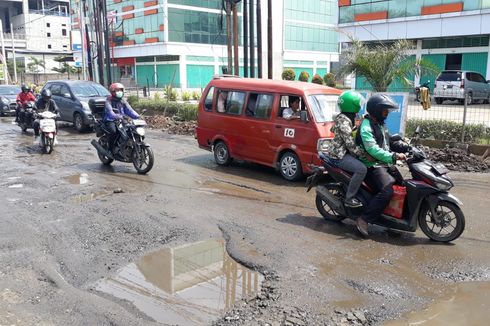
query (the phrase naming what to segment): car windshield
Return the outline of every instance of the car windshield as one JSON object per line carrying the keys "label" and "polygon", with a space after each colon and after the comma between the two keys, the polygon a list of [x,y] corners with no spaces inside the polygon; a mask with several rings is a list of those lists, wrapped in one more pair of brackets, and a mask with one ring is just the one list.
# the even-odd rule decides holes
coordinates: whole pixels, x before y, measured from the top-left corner
{"label": "car windshield", "polygon": [[72,91],[75,96],[82,97],[92,97],[105,96],[109,96],[110,94],[103,86],[93,83],[95,84],[76,84],[72,86]]}
{"label": "car windshield", "polygon": [[308,101],[313,113],[315,121],[319,123],[333,121],[335,117],[340,111],[337,104],[338,95],[316,94],[318,95],[312,95],[308,96]]}
{"label": "car windshield", "polygon": [[443,72],[437,77],[437,81],[461,81],[461,77],[462,73],[460,72]]}
{"label": "car windshield", "polygon": [[14,86],[2,86],[4,87],[0,87],[0,95],[16,95],[20,93],[21,91],[22,90],[18,87]]}

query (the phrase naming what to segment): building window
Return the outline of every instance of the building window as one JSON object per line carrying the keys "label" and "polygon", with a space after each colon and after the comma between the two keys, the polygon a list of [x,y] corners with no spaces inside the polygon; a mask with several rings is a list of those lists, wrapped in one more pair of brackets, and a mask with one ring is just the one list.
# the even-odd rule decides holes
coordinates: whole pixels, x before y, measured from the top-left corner
{"label": "building window", "polygon": [[50,27],[50,23],[46,23],[46,27]]}
{"label": "building window", "polygon": [[47,45],[48,49],[51,49],[51,44],[49,44]]}
{"label": "building window", "polygon": [[67,45],[63,45],[63,48],[67,48]]}
{"label": "building window", "polygon": [[67,36],[67,30],[66,29],[62,29],[62,36]]}
{"label": "building window", "polygon": [[51,33],[48,32],[47,35],[47,37],[51,37]]}
{"label": "building window", "polygon": [[62,24],[63,27],[67,26],[65,25],[67,24]]}

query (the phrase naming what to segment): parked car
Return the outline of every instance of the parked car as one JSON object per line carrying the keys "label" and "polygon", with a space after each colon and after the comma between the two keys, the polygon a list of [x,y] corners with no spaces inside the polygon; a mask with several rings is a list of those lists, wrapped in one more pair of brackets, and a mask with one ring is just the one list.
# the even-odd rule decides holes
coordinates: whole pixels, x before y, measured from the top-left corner
{"label": "parked car", "polygon": [[59,109],[60,117],[60,121],[72,122],[77,130],[80,132],[93,127],[95,122],[88,104],[89,100],[93,99],[97,104],[102,105],[110,94],[108,90],[101,85],[97,83],[89,81],[82,81],[59,80],[55,81],[48,81],[42,89],[50,89],[52,93],[52,97]]}
{"label": "parked car", "polygon": [[21,88],[17,86],[13,85],[0,85],[0,116],[10,115],[14,115],[16,111],[17,104],[16,103],[16,99],[17,95],[21,92]]}
{"label": "parked car", "polygon": [[434,97],[437,104],[441,104],[445,100],[458,100],[462,103],[464,103],[464,95],[466,90],[468,97],[467,103],[470,104],[479,101],[490,103],[490,81],[485,79],[480,73],[471,71],[451,70],[445,70],[440,73],[436,79],[434,87]]}
{"label": "parked car", "polygon": [[[317,154],[319,149],[334,136],[330,130],[336,116],[339,112],[337,102],[341,90],[312,83],[293,81],[280,81],[248,78],[216,77],[207,86],[203,93],[198,108],[198,117],[196,135],[199,147],[214,152],[216,164],[224,166],[229,164],[233,158],[254,162],[276,168],[286,180],[297,180],[305,173],[311,173],[313,166],[321,164]],[[282,114],[290,102],[292,98],[299,99],[299,116],[294,119],[285,119]]]}

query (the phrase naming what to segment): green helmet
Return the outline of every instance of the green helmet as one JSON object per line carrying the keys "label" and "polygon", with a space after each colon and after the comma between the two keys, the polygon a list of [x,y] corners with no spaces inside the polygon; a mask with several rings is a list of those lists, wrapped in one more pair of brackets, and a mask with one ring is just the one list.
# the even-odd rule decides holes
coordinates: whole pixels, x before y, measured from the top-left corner
{"label": "green helmet", "polygon": [[346,113],[358,113],[360,110],[362,103],[364,99],[361,94],[355,91],[349,90],[350,91],[345,91],[339,96],[338,101],[338,105],[340,109],[341,112]]}

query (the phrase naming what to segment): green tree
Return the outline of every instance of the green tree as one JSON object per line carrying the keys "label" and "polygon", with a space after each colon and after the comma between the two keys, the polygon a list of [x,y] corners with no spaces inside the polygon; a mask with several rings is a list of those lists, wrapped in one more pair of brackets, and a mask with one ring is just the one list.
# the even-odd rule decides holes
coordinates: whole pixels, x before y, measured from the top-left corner
{"label": "green tree", "polygon": [[318,84],[323,85],[323,81],[322,77],[318,74],[315,74],[312,78],[312,83],[314,83]]}
{"label": "green tree", "polygon": [[68,76],[68,79],[70,79],[70,74],[80,73],[80,69],[71,65],[67,62],[67,57],[65,56],[59,56],[52,59],[60,64],[58,68],[52,68],[53,71],[64,74],[65,72]]}
{"label": "green tree", "polygon": [[287,68],[283,70],[282,75],[282,79],[285,80],[295,80],[295,73],[293,69],[291,68]]}
{"label": "green tree", "polygon": [[345,63],[341,69],[341,74],[346,75],[352,73],[365,78],[376,92],[385,92],[390,84],[399,79],[406,86],[414,86],[411,80],[416,74],[437,73],[438,67],[430,61],[426,60],[416,60],[410,57],[409,51],[414,48],[414,44],[406,40],[399,40],[393,43],[387,44],[383,44],[367,45],[358,40],[351,39],[351,45],[349,49],[342,54],[341,61]]}
{"label": "green tree", "polygon": [[[17,74],[20,74],[25,72],[25,67],[23,63],[24,62],[16,61],[16,66]],[[13,60],[9,60],[7,61],[7,65],[8,71],[10,76],[14,76],[14,65]]]}
{"label": "green tree", "polygon": [[332,73],[326,73],[323,78],[326,85],[330,87],[335,87],[336,85],[335,75]]}
{"label": "green tree", "polygon": [[300,73],[300,77],[299,75],[298,80],[304,82],[308,82],[309,78],[309,73],[307,71],[303,71]]}
{"label": "green tree", "polygon": [[45,61],[41,59],[36,58],[32,56],[30,57],[29,58],[30,62],[27,65],[28,71],[32,73],[38,73],[40,72],[40,68],[44,69],[45,67]]}

